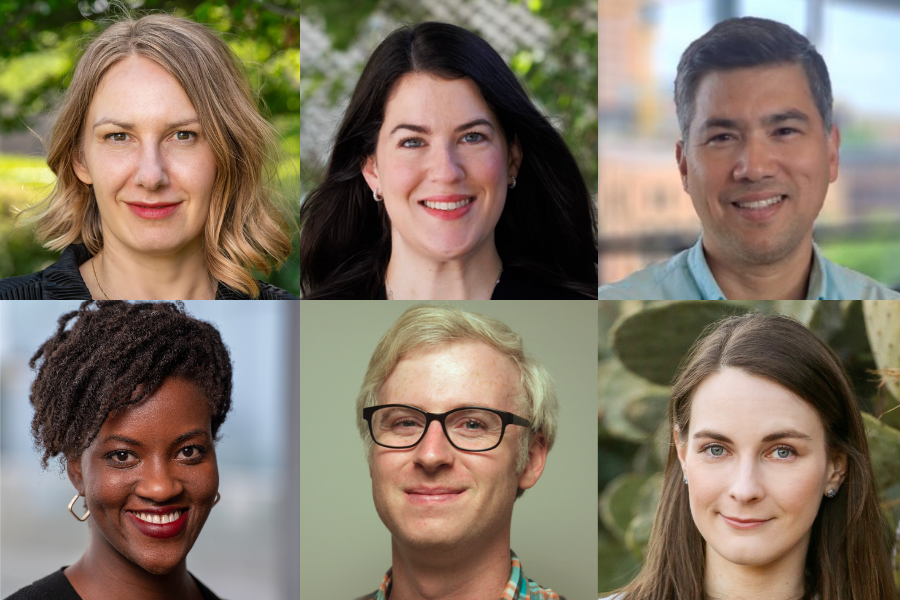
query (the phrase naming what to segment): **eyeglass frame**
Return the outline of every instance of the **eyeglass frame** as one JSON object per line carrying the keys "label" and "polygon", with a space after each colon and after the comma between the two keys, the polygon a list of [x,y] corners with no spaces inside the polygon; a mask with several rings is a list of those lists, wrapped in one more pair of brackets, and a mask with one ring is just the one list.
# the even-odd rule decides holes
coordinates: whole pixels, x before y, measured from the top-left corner
{"label": "eyeglass frame", "polygon": [[[436,421],[440,423],[446,439],[455,449],[464,452],[483,452],[492,450],[499,446],[503,439],[506,427],[511,424],[530,428],[533,424],[522,417],[509,412],[491,408],[476,406],[468,406],[460,407],[444,413],[431,413],[417,407],[400,404],[386,404],[384,405],[376,405],[364,408],[362,412],[363,419],[367,421],[371,438],[376,445],[391,449],[408,449],[417,446],[424,438],[430,426],[431,422]],[[474,450],[460,448],[452,441],[446,428],[446,420],[447,416],[456,412],[473,409],[487,411],[495,414],[501,418],[501,432],[496,444],[489,448]],[[390,407],[409,408],[425,415],[426,421],[421,437],[414,443],[407,446],[388,446],[377,441],[372,428],[372,416],[377,410]]]}

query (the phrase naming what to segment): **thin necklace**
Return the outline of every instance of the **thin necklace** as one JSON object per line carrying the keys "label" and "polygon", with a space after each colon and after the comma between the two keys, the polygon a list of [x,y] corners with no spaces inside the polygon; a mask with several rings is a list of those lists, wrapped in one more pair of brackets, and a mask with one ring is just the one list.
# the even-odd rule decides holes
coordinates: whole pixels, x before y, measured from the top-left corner
{"label": "thin necklace", "polygon": [[[393,293],[388,283],[387,279],[385,279],[385,286],[387,293],[387,297],[389,300],[393,300]],[[493,291],[499,283],[503,272],[503,268],[502,263],[499,274],[498,272],[498,277],[491,291]],[[98,283],[99,285],[99,280]]]}
{"label": "thin necklace", "polygon": [[97,274],[96,266],[94,258],[92,256],[91,262],[96,281],[102,292],[107,300],[112,300],[111,299],[102,287]]}

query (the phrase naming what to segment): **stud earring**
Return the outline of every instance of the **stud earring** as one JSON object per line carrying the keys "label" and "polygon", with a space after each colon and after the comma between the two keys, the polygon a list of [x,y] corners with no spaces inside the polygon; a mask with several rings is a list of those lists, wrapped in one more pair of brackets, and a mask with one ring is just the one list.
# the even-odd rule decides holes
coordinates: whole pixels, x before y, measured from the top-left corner
{"label": "stud earring", "polygon": [[510,179],[508,186],[509,189],[513,189],[516,187],[517,183],[516,178],[515,176],[511,176]]}
{"label": "stud earring", "polygon": [[834,498],[837,494],[837,490],[836,489],[832,489],[828,491],[826,495],[830,498]]}
{"label": "stud earring", "polygon": [[688,481],[686,476],[687,475],[683,476],[683,482],[686,486],[688,483]]}
{"label": "stud earring", "polygon": [[70,513],[72,513],[74,517],[78,520],[82,522],[88,518],[90,514],[89,510],[85,513],[83,517],[79,517],[74,513],[73,508],[74,504],[78,498],[82,496],[81,494],[76,494],[76,496],[72,499],[68,505],[68,509]]}

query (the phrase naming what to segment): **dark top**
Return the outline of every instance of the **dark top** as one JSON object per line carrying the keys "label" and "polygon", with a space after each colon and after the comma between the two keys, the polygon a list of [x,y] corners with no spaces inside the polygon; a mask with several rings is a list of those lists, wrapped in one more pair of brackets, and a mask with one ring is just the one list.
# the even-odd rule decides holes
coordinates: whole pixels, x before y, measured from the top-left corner
{"label": "dark top", "polygon": [[[37,273],[0,279],[0,299],[11,300],[64,299],[75,300],[91,300],[91,295],[79,271],[79,266],[92,257],[84,244],[73,244],[66,248],[57,262]],[[289,300],[298,298],[286,291],[261,281],[257,281],[260,288],[259,300]],[[219,282],[215,299],[234,300],[251,299],[246,294],[230,288]]]}
{"label": "dark top", "polygon": [[[8,596],[6,600],[83,600],[76,591],[62,571],[67,567],[63,567],[59,570]],[[221,600],[217,596],[192,575],[191,576],[200,589],[205,600]]]}
{"label": "dark top", "polygon": [[[492,293],[491,300],[582,300],[597,299],[596,293],[592,296],[585,295],[565,288],[540,282],[529,277],[522,269],[510,268],[502,271],[500,278]],[[377,297],[379,299],[387,299],[386,289],[382,284]]]}

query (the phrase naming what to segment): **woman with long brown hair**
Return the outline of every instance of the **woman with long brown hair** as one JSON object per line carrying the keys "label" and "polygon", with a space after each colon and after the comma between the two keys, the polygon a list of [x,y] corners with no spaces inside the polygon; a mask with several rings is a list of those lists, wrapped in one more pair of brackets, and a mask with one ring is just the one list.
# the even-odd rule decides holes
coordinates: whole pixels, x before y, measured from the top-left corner
{"label": "woman with long brown hair", "polygon": [[615,597],[624,600],[687,600],[761,598],[772,600],[895,600],[897,596],[889,560],[890,534],[879,510],[864,425],[851,385],[835,352],[807,328],[788,317],[750,314],[719,321],[689,351],[674,382],[669,408],[670,444],[662,491],[645,564],[638,577]]}

